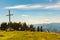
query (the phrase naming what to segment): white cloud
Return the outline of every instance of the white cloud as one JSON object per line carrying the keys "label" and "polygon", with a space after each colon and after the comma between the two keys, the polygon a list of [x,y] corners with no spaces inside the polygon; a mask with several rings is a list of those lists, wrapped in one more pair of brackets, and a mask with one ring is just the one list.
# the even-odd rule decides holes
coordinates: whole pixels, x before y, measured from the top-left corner
{"label": "white cloud", "polygon": [[59,5],[60,5],[60,2],[55,3]]}
{"label": "white cloud", "polygon": [[60,9],[60,5],[54,5],[52,6],[53,5],[45,7],[45,9]]}
{"label": "white cloud", "polygon": [[24,14],[20,16],[26,17],[29,17],[29,15]]}
{"label": "white cloud", "polygon": [[13,6],[5,7],[5,9],[40,9],[38,8],[47,9],[60,9],[60,2],[55,3],[57,4],[51,5],[42,5],[38,4],[30,5],[19,5]]}
{"label": "white cloud", "polygon": [[49,9],[53,9],[51,8],[55,9],[59,9],[60,7],[60,3],[55,3],[57,4],[47,6],[44,8]]}
{"label": "white cloud", "polygon": [[34,19],[36,20],[32,19],[28,21],[25,21],[30,24],[42,24],[47,23],[45,24],[50,23],[60,23],[60,19],[40,19],[42,20]]}
{"label": "white cloud", "polygon": [[42,5],[36,4],[34,5],[19,5],[13,6],[5,7],[5,9],[34,9],[44,7]]}
{"label": "white cloud", "polygon": [[26,22],[28,24],[39,24],[50,23],[60,23],[60,18],[56,18],[52,19],[51,17],[51,19],[43,17],[40,18],[39,16],[40,19],[36,18],[31,17],[33,16],[27,15],[23,15],[19,18],[21,18],[21,22]]}

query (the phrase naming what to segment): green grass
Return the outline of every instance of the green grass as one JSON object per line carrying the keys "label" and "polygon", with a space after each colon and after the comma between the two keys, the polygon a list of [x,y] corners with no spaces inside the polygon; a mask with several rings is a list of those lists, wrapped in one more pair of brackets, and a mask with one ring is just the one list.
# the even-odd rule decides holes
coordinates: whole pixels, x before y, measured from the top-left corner
{"label": "green grass", "polygon": [[54,33],[42,32],[32,32],[24,31],[26,32],[22,31],[16,31],[10,32],[0,31],[0,40],[60,40],[60,34]]}

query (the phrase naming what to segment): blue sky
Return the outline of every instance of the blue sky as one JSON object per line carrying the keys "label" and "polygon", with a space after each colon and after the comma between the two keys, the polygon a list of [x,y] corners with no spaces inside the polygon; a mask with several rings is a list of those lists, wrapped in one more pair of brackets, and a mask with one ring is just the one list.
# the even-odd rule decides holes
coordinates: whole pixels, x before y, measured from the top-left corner
{"label": "blue sky", "polygon": [[60,23],[60,0],[0,0],[0,23],[4,22],[8,22],[8,17],[6,16],[8,13],[9,8],[11,10],[11,14],[15,14],[11,17],[11,21],[14,22],[26,22],[28,24],[36,24],[49,23]]}

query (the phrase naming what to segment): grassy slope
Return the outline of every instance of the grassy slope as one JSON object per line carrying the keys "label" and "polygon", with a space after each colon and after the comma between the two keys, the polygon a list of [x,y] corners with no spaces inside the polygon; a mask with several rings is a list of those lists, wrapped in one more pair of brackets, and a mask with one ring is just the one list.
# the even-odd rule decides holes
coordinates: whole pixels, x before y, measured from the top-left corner
{"label": "grassy slope", "polygon": [[0,31],[0,40],[60,40],[60,34],[51,33],[45,32],[25,32],[19,31],[21,32],[16,31],[12,32],[6,32],[2,31],[4,32]]}

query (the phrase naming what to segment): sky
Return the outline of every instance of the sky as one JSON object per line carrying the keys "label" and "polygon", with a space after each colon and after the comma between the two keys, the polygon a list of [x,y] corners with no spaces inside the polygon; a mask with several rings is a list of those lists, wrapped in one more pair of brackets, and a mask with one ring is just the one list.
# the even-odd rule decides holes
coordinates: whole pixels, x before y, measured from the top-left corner
{"label": "sky", "polygon": [[60,23],[60,0],[0,0],[0,23],[4,22],[8,22],[9,21],[8,18],[9,20],[8,16],[5,15],[8,15],[9,12],[7,11],[9,10],[12,12],[10,13],[14,15],[12,16],[11,17],[11,21],[14,22],[26,22],[28,24],[37,24],[50,23]]}

